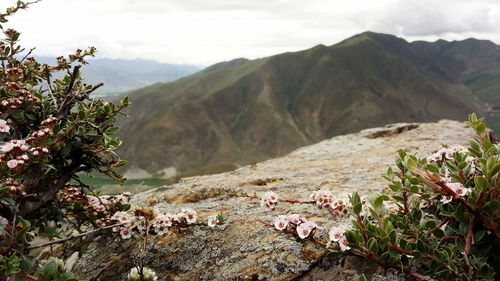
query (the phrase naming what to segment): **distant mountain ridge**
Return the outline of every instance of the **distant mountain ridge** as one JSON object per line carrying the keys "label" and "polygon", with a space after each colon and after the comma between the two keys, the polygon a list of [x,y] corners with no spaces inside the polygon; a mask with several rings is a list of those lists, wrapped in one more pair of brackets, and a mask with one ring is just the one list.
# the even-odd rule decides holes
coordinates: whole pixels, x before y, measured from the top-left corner
{"label": "distant mountain ridge", "polygon": [[319,45],[308,50],[282,54],[255,60],[240,59],[215,65],[199,72],[171,83],[158,84],[131,92],[130,96],[134,104],[129,111],[130,117],[122,121],[123,155],[135,166],[153,172],[169,167],[194,173],[216,172],[229,167],[255,162],[283,155],[298,147],[314,143],[333,136],[396,122],[428,122],[444,118],[462,120],[471,112],[486,115],[493,99],[485,99],[490,93],[478,95],[476,90],[463,81],[466,77],[498,65],[500,58],[500,47],[489,41],[470,39],[462,41],[410,42],[392,35],[366,32],[354,36],[332,46]]}
{"label": "distant mountain ridge", "polygon": [[[82,71],[87,82],[93,84],[104,82],[104,86],[96,92],[108,95],[115,95],[161,82],[170,82],[189,75],[201,70],[201,66],[182,64],[169,64],[157,62],[152,60],[136,59],[131,60],[121,59],[91,58],[88,65],[83,66]],[[36,57],[41,61],[45,63],[54,63],[55,59],[50,57]]]}

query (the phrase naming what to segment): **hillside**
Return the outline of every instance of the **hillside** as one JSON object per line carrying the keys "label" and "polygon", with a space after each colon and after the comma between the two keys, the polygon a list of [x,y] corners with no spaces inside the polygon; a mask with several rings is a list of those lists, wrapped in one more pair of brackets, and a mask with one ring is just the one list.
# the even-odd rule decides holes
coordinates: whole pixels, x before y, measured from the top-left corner
{"label": "hillside", "polygon": [[154,85],[129,93],[134,104],[129,111],[130,117],[123,121],[121,134],[125,140],[121,153],[135,166],[153,173],[169,167],[192,173],[215,172],[241,165],[283,155],[296,148],[338,135],[395,122],[426,122],[445,118],[461,120],[471,112],[486,115],[487,101],[477,88],[471,89],[463,81],[465,77],[496,65],[500,57],[500,47],[490,42],[471,39],[461,41],[409,42],[391,35],[364,32],[332,46],[320,45],[301,52],[287,53],[251,61],[240,59],[230,62],[222,63],[172,83]]}
{"label": "hillside", "polygon": [[[200,70],[200,67],[192,65],[172,64],[167,64],[149,60],[136,59],[132,60],[120,59],[106,59],[94,58],[89,61],[91,63],[82,67],[86,81],[91,84],[96,84],[104,81],[104,86],[95,92],[102,95],[115,95],[136,89],[148,86],[155,83],[166,82],[170,82],[194,73]],[[45,63],[54,63],[54,58],[48,57],[38,57],[39,60]]]}

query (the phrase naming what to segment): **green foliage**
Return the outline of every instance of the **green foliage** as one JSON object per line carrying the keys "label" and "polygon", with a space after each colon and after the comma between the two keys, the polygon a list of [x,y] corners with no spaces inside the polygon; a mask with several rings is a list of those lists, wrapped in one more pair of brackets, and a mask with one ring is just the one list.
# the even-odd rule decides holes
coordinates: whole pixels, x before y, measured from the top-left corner
{"label": "green foliage", "polygon": [[64,265],[63,261],[56,258],[51,258],[46,260],[41,263],[39,268],[35,275],[36,275],[38,281],[80,281],[75,278],[73,273],[68,272],[64,269]]}
{"label": "green foliage", "polygon": [[397,171],[389,168],[385,176],[393,193],[385,194],[368,193],[369,206],[363,212],[359,206],[360,198],[355,192],[350,198],[354,211],[353,229],[345,233],[352,253],[384,267],[400,270],[418,279],[434,278],[442,280],[494,280],[500,275],[500,202],[499,197],[500,145],[490,138],[482,119],[478,119],[475,114],[470,114],[467,124],[473,128],[477,135],[471,142],[469,147],[445,147],[426,159],[420,159],[401,150],[396,161]]}

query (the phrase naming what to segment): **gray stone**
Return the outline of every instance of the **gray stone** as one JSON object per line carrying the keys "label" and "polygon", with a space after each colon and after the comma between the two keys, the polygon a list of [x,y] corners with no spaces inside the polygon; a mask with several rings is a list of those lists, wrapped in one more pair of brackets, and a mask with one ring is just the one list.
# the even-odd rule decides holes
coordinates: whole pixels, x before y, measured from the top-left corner
{"label": "gray stone", "polygon": [[[400,280],[404,277],[394,272],[385,277],[379,269],[368,267],[362,260],[355,258],[346,258],[345,267],[341,267],[339,260],[326,257],[326,251],[310,243],[299,243],[287,236],[261,224],[256,219],[271,221],[274,216],[281,214],[300,213],[325,228],[317,233],[326,237],[326,230],[333,225],[350,225],[349,219],[331,220],[327,212],[304,205],[280,203],[274,211],[259,207],[259,201],[240,197],[216,196],[216,188],[233,188],[250,194],[276,191],[282,199],[306,199],[312,191],[322,188],[329,189],[342,198],[354,191],[364,193],[369,189],[380,191],[388,187],[382,176],[388,166],[392,164],[400,147],[423,157],[441,148],[443,144],[467,144],[473,133],[461,122],[443,120],[436,123],[420,124],[399,124],[348,135],[335,137],[310,146],[301,148],[283,157],[244,167],[232,172],[184,179],[180,182],[171,186],[159,188],[135,195],[132,202],[134,206],[147,206],[149,198],[155,197],[159,200],[158,209],[167,212],[175,212],[186,207],[196,209],[202,219],[221,212],[227,219],[226,223],[213,229],[203,226],[186,229],[178,233],[156,238],[148,246],[147,265],[155,270],[160,280],[356,280],[363,272],[373,280]],[[110,238],[100,238],[91,243],[87,252],[83,253],[74,266],[74,270],[80,278],[95,280],[123,280],[132,266],[130,255],[137,251],[137,241],[114,241]]]}

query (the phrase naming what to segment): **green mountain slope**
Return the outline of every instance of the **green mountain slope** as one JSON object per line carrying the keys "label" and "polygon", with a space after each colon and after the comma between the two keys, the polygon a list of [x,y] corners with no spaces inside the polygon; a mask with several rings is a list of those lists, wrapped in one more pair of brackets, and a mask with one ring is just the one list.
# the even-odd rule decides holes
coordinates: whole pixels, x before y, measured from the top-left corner
{"label": "green mountain slope", "polygon": [[[171,83],[155,85],[135,91],[130,94],[133,104],[129,111],[130,117],[122,121],[122,135],[124,139],[123,155],[135,166],[154,172],[172,166],[181,171],[190,171],[201,169],[208,171],[230,166],[250,163],[286,154],[295,148],[337,135],[394,122],[411,122],[432,121],[444,118],[462,120],[470,112],[484,113],[484,103],[468,88],[461,82],[461,76],[470,69],[477,70],[484,61],[467,60],[468,64],[463,62],[471,53],[461,50],[456,52],[463,60],[454,61],[451,55],[445,59],[437,59],[431,43],[409,43],[402,39],[389,35],[366,32],[329,47],[320,45],[305,51],[282,54],[262,59],[249,61],[240,59],[218,65]],[[465,63],[465,68],[449,70],[449,65]]]}

